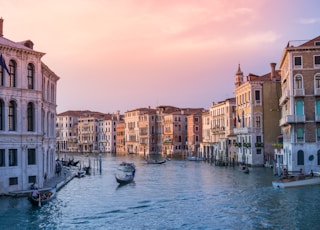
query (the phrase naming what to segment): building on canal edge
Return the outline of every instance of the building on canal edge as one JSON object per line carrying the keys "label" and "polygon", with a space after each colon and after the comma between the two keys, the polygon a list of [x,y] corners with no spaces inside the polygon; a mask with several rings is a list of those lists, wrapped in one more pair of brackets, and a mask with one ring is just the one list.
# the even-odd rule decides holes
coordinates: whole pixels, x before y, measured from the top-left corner
{"label": "building on canal edge", "polygon": [[277,166],[279,172],[285,168],[289,171],[298,171],[301,169],[307,173],[311,170],[316,171],[320,171],[320,35],[312,40],[304,41],[289,41],[283,52],[280,63],[281,75],[281,81],[282,95],[279,101],[282,113],[279,125],[281,126],[283,137],[283,148],[275,151],[278,163]]}
{"label": "building on canal edge", "polygon": [[263,166],[265,162],[273,160],[273,149],[272,145],[281,133],[278,122],[280,117],[279,99],[281,95],[280,82],[280,72],[275,69],[276,63],[270,63],[271,70],[270,73],[260,76],[249,73],[245,80],[239,65],[235,78],[236,114],[236,125],[234,132],[237,137],[237,141],[235,145],[238,150],[238,162],[242,162],[254,166]]}
{"label": "building on canal edge", "polygon": [[56,137],[55,133],[56,111],[56,102],[57,82],[60,78],[46,66],[40,59],[46,54],[33,49],[33,42],[29,40],[18,42],[14,42],[8,39],[3,36],[3,20],[1,17],[0,22],[0,52],[4,61],[0,67],[0,160],[0,194],[2,194],[14,191],[28,189],[31,183],[36,182],[41,188],[43,185],[45,173],[48,179],[55,175],[55,171]]}

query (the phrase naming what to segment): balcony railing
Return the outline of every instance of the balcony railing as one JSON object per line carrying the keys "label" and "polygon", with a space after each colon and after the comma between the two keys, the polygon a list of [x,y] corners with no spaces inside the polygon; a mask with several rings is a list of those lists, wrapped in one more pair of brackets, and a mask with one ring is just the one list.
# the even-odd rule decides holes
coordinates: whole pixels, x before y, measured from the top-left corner
{"label": "balcony railing", "polygon": [[234,134],[244,134],[251,133],[251,128],[249,127],[243,127],[239,128],[235,128],[234,130]]}
{"label": "balcony railing", "polygon": [[305,96],[305,93],[304,88],[300,88],[298,89],[294,89],[294,96]]}
{"label": "balcony railing", "polygon": [[264,144],[261,142],[256,142],[255,145],[255,147],[264,147]]}
{"label": "balcony railing", "polygon": [[317,96],[319,96],[320,94],[320,88],[315,88],[315,90],[314,94]]}
{"label": "balcony railing", "polygon": [[305,121],[305,115],[288,115],[284,116],[284,117],[280,119],[279,125],[281,126],[286,124],[295,123],[304,123]]}

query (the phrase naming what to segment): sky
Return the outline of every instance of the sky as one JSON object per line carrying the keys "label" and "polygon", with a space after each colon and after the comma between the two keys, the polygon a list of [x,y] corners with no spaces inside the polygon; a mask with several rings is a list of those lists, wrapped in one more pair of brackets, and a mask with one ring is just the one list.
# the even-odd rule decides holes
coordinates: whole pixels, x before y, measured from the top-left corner
{"label": "sky", "polygon": [[209,109],[213,102],[218,102],[234,96],[234,79],[239,63],[245,76],[249,74],[263,75],[270,72],[270,62],[279,63],[283,50],[290,40],[310,40],[320,35],[320,1],[315,0],[182,0],[11,0],[0,0],[0,17],[4,18],[3,33],[5,38],[17,42],[29,39],[34,43],[34,50],[45,53],[42,61],[60,78],[57,87],[57,114],[70,110],[88,110],[106,113],[113,113],[117,111],[121,113],[139,108],[148,107],[154,108],[161,105],[169,105],[184,108],[200,108]]}

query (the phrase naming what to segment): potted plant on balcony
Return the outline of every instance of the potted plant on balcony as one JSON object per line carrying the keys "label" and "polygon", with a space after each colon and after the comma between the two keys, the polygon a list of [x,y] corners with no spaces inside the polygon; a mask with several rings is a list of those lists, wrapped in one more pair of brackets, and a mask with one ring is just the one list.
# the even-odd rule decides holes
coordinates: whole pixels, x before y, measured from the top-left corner
{"label": "potted plant on balcony", "polygon": [[250,148],[251,147],[251,143],[249,142],[247,143],[245,143],[243,144],[245,148]]}
{"label": "potted plant on balcony", "polygon": [[283,144],[281,143],[275,143],[271,145],[279,151],[283,148]]}
{"label": "potted plant on balcony", "polygon": [[264,144],[261,142],[256,142],[255,145],[255,147],[264,147]]}

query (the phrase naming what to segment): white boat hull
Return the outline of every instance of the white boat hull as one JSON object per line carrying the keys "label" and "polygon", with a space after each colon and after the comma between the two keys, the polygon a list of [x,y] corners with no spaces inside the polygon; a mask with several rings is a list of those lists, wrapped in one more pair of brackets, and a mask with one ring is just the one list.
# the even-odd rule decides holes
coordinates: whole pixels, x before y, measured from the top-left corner
{"label": "white boat hull", "polygon": [[304,179],[296,179],[292,178],[286,179],[282,179],[275,181],[272,182],[273,186],[273,187],[278,188],[283,188],[298,187],[303,186],[316,185],[320,184],[320,177],[307,177]]}

